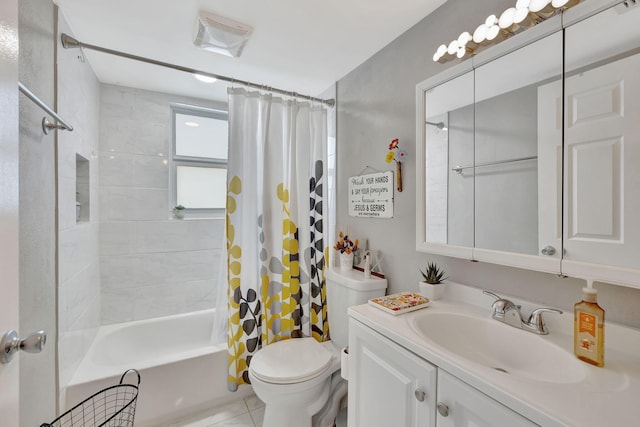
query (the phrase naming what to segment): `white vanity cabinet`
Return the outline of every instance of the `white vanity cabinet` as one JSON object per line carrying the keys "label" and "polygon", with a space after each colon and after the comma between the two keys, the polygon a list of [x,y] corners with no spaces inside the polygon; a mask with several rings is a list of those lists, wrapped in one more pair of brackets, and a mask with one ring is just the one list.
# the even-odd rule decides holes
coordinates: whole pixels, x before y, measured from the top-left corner
{"label": "white vanity cabinet", "polygon": [[357,321],[351,319],[349,323],[349,360],[348,427],[389,427],[393,426],[412,427],[432,427],[436,425],[436,367]]}
{"label": "white vanity cabinet", "polygon": [[356,320],[350,319],[349,330],[349,380],[348,403],[348,427],[355,427],[487,427],[504,426],[515,427],[531,427],[537,425],[443,370],[435,366]]}
{"label": "white vanity cabinet", "polygon": [[438,406],[437,427],[491,427],[498,426],[521,427],[532,427],[537,425],[496,401],[443,370],[438,368],[437,404]]}

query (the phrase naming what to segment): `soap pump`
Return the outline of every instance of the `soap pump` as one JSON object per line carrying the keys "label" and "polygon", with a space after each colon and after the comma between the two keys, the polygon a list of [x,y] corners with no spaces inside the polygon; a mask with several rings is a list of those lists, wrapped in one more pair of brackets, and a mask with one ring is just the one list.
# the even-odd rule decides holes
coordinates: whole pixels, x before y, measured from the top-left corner
{"label": "soap pump", "polygon": [[574,305],[574,352],[577,358],[583,361],[599,367],[604,367],[604,324],[605,312],[597,303],[597,290],[592,287],[592,280],[587,280],[587,287],[582,289],[583,296],[581,301]]}

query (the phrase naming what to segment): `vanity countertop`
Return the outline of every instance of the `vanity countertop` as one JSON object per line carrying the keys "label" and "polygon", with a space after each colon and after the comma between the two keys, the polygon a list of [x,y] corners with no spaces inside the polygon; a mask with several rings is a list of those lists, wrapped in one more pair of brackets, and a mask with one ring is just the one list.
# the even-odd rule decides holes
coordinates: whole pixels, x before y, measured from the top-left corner
{"label": "vanity countertop", "polygon": [[[436,344],[416,331],[412,325],[413,321],[427,312],[453,313],[490,319],[492,299],[482,294],[481,290],[450,282],[444,300],[432,301],[430,307],[412,312],[394,316],[368,305],[360,305],[349,309],[350,316],[384,335],[412,352],[438,366],[541,426],[555,426],[598,427],[605,425],[626,426],[640,425],[640,330],[606,322],[605,327],[605,367],[600,368],[578,361],[584,369],[583,379],[573,382],[563,383],[529,380],[520,376],[509,375],[460,356]],[[546,313],[545,320],[550,334],[535,337],[563,349],[573,356],[573,312],[566,312],[560,315]],[[501,295],[523,306],[522,312],[528,314],[537,306],[505,295]],[[526,331],[513,329],[524,334],[531,334]]]}

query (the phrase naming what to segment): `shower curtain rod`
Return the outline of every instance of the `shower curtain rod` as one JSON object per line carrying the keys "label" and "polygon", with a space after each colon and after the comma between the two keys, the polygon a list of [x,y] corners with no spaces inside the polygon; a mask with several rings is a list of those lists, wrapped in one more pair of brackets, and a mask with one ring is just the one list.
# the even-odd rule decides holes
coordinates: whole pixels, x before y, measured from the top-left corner
{"label": "shower curtain rod", "polygon": [[318,98],[268,86],[252,83],[248,81],[241,80],[204,71],[151,59],[127,53],[89,44],[80,41],[64,33],[60,36],[62,44],[65,49],[74,48],[84,48],[139,61],[181,71],[213,78],[231,83],[276,93],[293,97],[321,103],[331,107],[335,107],[335,99],[326,99]]}

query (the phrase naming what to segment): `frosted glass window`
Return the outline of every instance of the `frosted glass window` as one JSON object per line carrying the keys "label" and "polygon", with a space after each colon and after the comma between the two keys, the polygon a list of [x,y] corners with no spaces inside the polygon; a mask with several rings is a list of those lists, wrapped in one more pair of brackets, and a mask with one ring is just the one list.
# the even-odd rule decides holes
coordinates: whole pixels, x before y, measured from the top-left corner
{"label": "frosted glass window", "polygon": [[187,166],[177,166],[176,171],[176,180],[177,186],[176,190],[177,204],[182,205],[189,209],[224,209],[226,204],[226,188],[227,170],[223,168],[218,168]]}
{"label": "frosted glass window", "polygon": [[221,118],[207,117],[200,115],[185,114],[176,112],[175,117],[175,156],[194,157],[212,159],[227,159],[228,143],[228,123],[226,119]]}
{"label": "frosted glass window", "polygon": [[172,112],[173,139],[172,143],[170,204],[185,206],[187,217],[197,218],[220,215],[224,211],[226,203],[226,171],[228,160],[228,115],[226,111],[174,103],[171,108]]}

